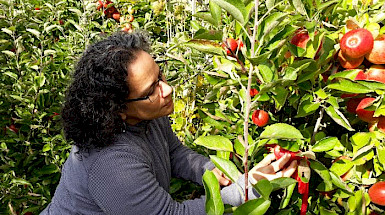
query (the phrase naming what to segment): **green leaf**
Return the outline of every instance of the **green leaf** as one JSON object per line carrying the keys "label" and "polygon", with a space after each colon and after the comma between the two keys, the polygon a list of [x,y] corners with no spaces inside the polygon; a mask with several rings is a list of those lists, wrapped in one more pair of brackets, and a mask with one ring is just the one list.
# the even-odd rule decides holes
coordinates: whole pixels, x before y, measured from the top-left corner
{"label": "green leaf", "polygon": [[283,78],[284,79],[292,80],[296,80],[298,75],[301,72],[305,69],[309,67],[310,64],[314,62],[313,60],[309,59],[304,59],[306,60],[297,61],[292,64],[285,70],[285,74]]}
{"label": "green leaf", "polygon": [[328,7],[333,4],[335,4],[339,2],[339,0],[331,0],[333,1],[328,1],[324,3],[323,3],[319,6],[318,10],[322,10]]}
{"label": "green leaf", "polygon": [[236,215],[263,215],[269,209],[271,202],[272,201],[261,198],[257,198],[259,199],[254,199],[247,202],[241,205],[235,210],[233,214]]}
{"label": "green leaf", "polygon": [[286,88],[281,86],[277,86],[271,91],[273,95],[271,96],[274,98],[276,110],[279,111],[284,105],[286,101],[287,97],[289,93],[289,92]]}
{"label": "green leaf", "polygon": [[374,151],[372,149],[374,145],[368,145],[370,146],[366,146],[358,150],[357,152],[352,159],[352,162],[356,165],[360,165],[364,164],[369,161],[374,157]]}
{"label": "green leaf", "polygon": [[275,4],[275,0],[266,0],[266,6],[268,10],[269,10],[273,9]]}
{"label": "green leaf", "polygon": [[331,177],[329,171],[321,162],[314,160],[308,160],[310,161],[310,165],[311,169],[313,169],[323,180],[326,186],[325,190],[329,190],[332,189],[332,184]]}
{"label": "green leaf", "polygon": [[260,180],[255,184],[253,186],[256,190],[264,199],[268,200],[271,193],[273,191],[273,187],[269,180],[265,179],[261,179],[263,180]]}
{"label": "green leaf", "polygon": [[267,37],[268,34],[277,26],[281,23],[282,19],[286,18],[288,14],[286,13],[278,12],[274,12],[265,18],[260,25],[258,29],[258,36],[259,40],[262,40],[263,37]]}
{"label": "green leaf", "polygon": [[345,70],[340,72],[335,73],[335,74],[330,76],[329,79],[330,80],[332,80],[336,78],[343,78],[347,79],[354,80],[359,72],[363,70],[360,69],[353,69],[349,70]]}
{"label": "green leaf", "polygon": [[330,89],[333,89],[345,92],[352,93],[365,93],[374,92],[371,89],[361,84],[348,79],[341,78],[337,80],[337,82],[329,84],[327,87]]}
{"label": "green leaf", "polygon": [[347,159],[341,159],[333,163],[331,167],[330,166],[330,171],[333,172],[339,176],[340,176],[344,174],[348,171],[354,166],[353,162]]}
{"label": "green leaf", "polygon": [[34,80],[35,86],[40,88],[45,84],[45,80],[46,80],[44,75],[42,75],[34,77]]}
{"label": "green leaf", "polygon": [[54,24],[56,25],[51,25],[45,28],[44,30],[48,33],[54,28],[56,28],[61,31],[63,30],[61,26]]}
{"label": "green leaf", "polygon": [[12,184],[23,185],[27,185],[31,186],[31,183],[28,181],[24,179],[20,178],[13,178],[11,181]]}
{"label": "green leaf", "polygon": [[245,24],[248,18],[248,15],[245,6],[243,2],[238,0],[211,0],[215,3],[232,15],[233,17],[243,25]]}
{"label": "green leaf", "polygon": [[377,148],[377,154],[379,163],[381,164],[384,169],[385,169],[385,147],[381,145],[380,144]]}
{"label": "green leaf", "polygon": [[36,170],[36,175],[42,175],[56,173],[60,171],[58,167],[54,164],[50,164],[45,166],[40,169]]}
{"label": "green leaf", "polygon": [[194,39],[200,39],[213,40],[222,41],[223,33],[221,31],[209,30],[203,29],[199,29],[195,34]]}
{"label": "green leaf", "polygon": [[298,108],[298,112],[296,116],[295,117],[297,118],[306,116],[314,113],[319,108],[320,104],[320,103],[312,101],[314,100],[313,95],[307,94],[301,98],[300,103]]}
{"label": "green leaf", "polygon": [[332,178],[332,183],[339,188],[345,191],[351,195],[353,195],[353,194],[352,190],[348,187],[346,183],[344,183],[340,177],[335,173],[334,172],[330,172],[331,180]]}
{"label": "green leaf", "polygon": [[284,40],[288,40],[290,35],[296,31],[297,29],[290,25],[286,25],[282,30],[277,33],[271,40],[270,39],[266,45],[270,51],[275,50],[273,49],[278,47],[277,46],[276,44],[279,44],[279,42]]}
{"label": "green leaf", "polygon": [[10,72],[4,72],[5,75],[7,75],[16,80],[18,79],[18,75],[14,73]]}
{"label": "green leaf", "polygon": [[264,82],[271,82],[274,78],[275,75],[273,69],[274,68],[272,64],[270,62],[266,61],[258,65],[258,69],[263,78]]}
{"label": "green leaf", "polygon": [[1,28],[2,31],[10,35],[11,37],[13,35],[13,31],[9,29],[5,28]]}
{"label": "green leaf", "polygon": [[320,207],[320,215],[338,215],[338,213],[334,211],[325,209],[324,207]]}
{"label": "green leaf", "polygon": [[215,3],[211,0],[209,1],[209,5],[211,14],[213,20],[216,21],[216,25],[214,26],[218,26],[221,20],[221,8]]}
{"label": "green leaf", "polygon": [[331,150],[338,144],[340,144],[340,142],[337,137],[332,137],[328,138],[325,138],[319,141],[312,147],[312,151],[315,152],[322,152]]}
{"label": "green leaf", "polygon": [[9,56],[10,57],[14,57],[15,55],[15,53],[11,51],[7,50],[5,50],[1,51],[1,52]]}
{"label": "green leaf", "polygon": [[232,182],[236,182],[239,176],[240,175],[238,170],[234,163],[228,160],[221,158],[218,157],[214,155],[210,155],[210,158],[217,168],[221,170]]}
{"label": "green leaf", "polygon": [[202,52],[207,53],[219,55],[223,54],[223,50],[221,46],[219,44],[209,40],[198,40],[194,39],[189,41],[184,45],[195,49],[196,49]]}
{"label": "green leaf", "polygon": [[345,117],[339,110],[334,108],[333,106],[328,106],[330,107],[325,108],[326,113],[338,124],[342,126],[348,130],[350,131],[354,131],[354,130],[351,126],[349,122]]}
{"label": "green leaf", "polygon": [[356,154],[358,150],[359,149],[369,144],[370,143],[372,138],[374,138],[370,132],[357,132],[351,137],[352,141],[353,149],[353,154]]}
{"label": "green leaf", "polygon": [[233,150],[232,142],[228,139],[222,136],[216,135],[212,135],[214,136],[201,136],[194,141],[195,144],[203,146],[209,149],[214,150],[228,151],[232,152]]}
{"label": "green leaf", "polygon": [[43,152],[47,152],[47,151],[51,150],[51,145],[52,144],[48,143],[44,145],[42,150]]}
{"label": "green leaf", "polygon": [[27,28],[26,30],[34,35],[38,38],[40,37],[40,32],[38,30],[34,29]]}
{"label": "green leaf", "polygon": [[[234,144],[234,148],[237,154],[242,155],[240,156],[244,156],[245,152],[245,150],[244,146],[238,138],[236,140],[235,138]],[[248,136],[249,152],[252,152],[254,149],[256,145],[253,140],[251,135]],[[242,140],[243,142],[243,137]],[[250,154],[249,155],[250,157]]]}
{"label": "green leaf", "polygon": [[80,17],[81,17],[83,13],[78,9],[76,8],[69,8],[68,10],[76,14]]}
{"label": "green leaf", "polygon": [[359,81],[355,81],[358,83],[365,86],[370,89],[374,91],[377,90],[385,90],[385,84],[380,82],[367,80],[357,80]]}
{"label": "green leaf", "polygon": [[293,126],[283,123],[278,123],[271,125],[267,126],[260,136],[259,139],[303,139],[303,137],[300,131]]}
{"label": "green leaf", "polygon": [[282,177],[280,178],[274,179],[270,181],[271,184],[273,188],[273,191],[287,187],[293,184],[297,183],[297,181],[295,179],[287,177]]}
{"label": "green leaf", "polygon": [[44,56],[52,55],[56,53],[56,51],[55,50],[51,50],[49,49],[44,51]]}
{"label": "green leaf", "polygon": [[220,188],[219,183],[215,175],[211,171],[207,170],[206,170],[202,178],[205,191],[206,198],[205,209],[207,214],[210,215],[222,215],[224,212],[224,206],[220,193]]}
{"label": "green leaf", "polygon": [[208,22],[213,25],[216,26],[218,25],[217,20],[215,20],[212,16],[210,12],[201,11],[196,13],[195,12],[194,16],[199,18],[203,20]]}
{"label": "green leaf", "polygon": [[298,13],[299,12],[302,15],[307,16],[307,13],[304,5],[301,0],[293,0],[293,3],[294,7]]}

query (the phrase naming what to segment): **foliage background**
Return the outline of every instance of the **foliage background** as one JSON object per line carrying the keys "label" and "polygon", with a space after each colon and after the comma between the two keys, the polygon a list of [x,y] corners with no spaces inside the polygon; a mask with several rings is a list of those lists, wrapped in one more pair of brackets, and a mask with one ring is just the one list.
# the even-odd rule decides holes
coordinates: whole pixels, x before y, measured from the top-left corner
{"label": "foliage background", "polygon": [[[232,0],[192,1],[182,0],[158,1],[114,0],[112,5],[122,14],[119,22],[105,16],[103,11],[96,11],[97,0],[0,0],[0,129],[0,214],[38,214],[51,200],[60,177],[60,168],[69,154],[70,144],[64,140],[60,122],[60,108],[75,62],[87,45],[131,24],[134,29],[143,29],[149,32],[152,41],[153,53],[174,89],[175,112],[172,116],[172,127],[184,144],[205,155],[213,154],[231,161],[242,173],[244,150],[242,143],[246,93],[245,89],[248,79],[238,61],[225,55],[220,44],[226,37],[244,40],[245,48],[239,51],[239,60],[245,63],[245,67],[258,66],[258,71],[252,79],[251,87],[260,89],[260,94],[252,99],[252,110],[263,109],[269,112],[271,118],[269,124],[286,123],[296,127],[301,138],[282,138],[273,142],[292,149],[316,152],[318,160],[312,163],[311,193],[309,211],[318,214],[362,213],[356,208],[369,206],[377,211],[385,210],[362,199],[368,187],[377,181],[385,179],[385,136],[379,132],[369,133],[366,125],[354,115],[346,112],[346,99],[340,98],[345,91],[377,97],[376,112],[381,116],[385,107],[383,100],[385,89],[384,85],[351,80],[356,72],[334,74],[341,69],[334,57],[338,50],[338,38],[345,30],[346,21],[352,17],[359,17],[363,26],[370,20],[381,25],[381,31],[385,32],[384,24],[385,14],[381,1],[338,0],[328,1],[314,0],[260,1],[257,56],[251,57],[250,38],[239,23],[247,10],[252,12],[252,0]],[[178,202],[203,194],[203,187],[178,179],[171,179],[171,193]],[[287,199],[286,206],[272,205],[267,214],[297,214],[301,204],[300,194],[295,193]],[[307,30],[312,38],[305,49],[296,48],[287,42],[297,29]],[[222,146],[216,151],[204,146],[204,137],[219,135],[230,142],[229,150],[221,151]],[[249,145],[261,147],[267,142],[259,139],[260,135],[269,131],[251,124]],[[262,159],[265,150],[256,150],[247,157],[250,166]],[[263,200],[283,201],[286,194],[279,191],[267,194]],[[338,178],[347,171],[353,175],[348,186]],[[226,10],[208,2],[231,2]],[[314,54],[323,41],[321,56],[316,59]],[[321,74],[331,75],[328,81],[323,81]],[[344,159],[337,161],[344,154],[355,162]],[[254,17],[248,17],[249,25],[254,22]],[[293,53],[291,57],[285,58],[286,51]],[[134,15],[134,21],[128,21],[128,15]],[[354,92],[355,86],[365,90]],[[293,134],[288,131],[284,134],[288,137]],[[357,195],[351,195],[350,190],[356,191]],[[244,12],[235,14],[241,8]]]}
{"label": "foliage background", "polygon": [[[38,214],[50,202],[60,177],[60,169],[69,154],[71,145],[64,139],[60,123],[60,111],[66,86],[68,85],[74,64],[87,45],[114,32],[119,31],[129,22],[133,29],[147,30],[152,40],[153,53],[159,61],[168,60],[160,65],[165,68],[168,80],[175,88],[174,95],[176,107],[172,117],[174,121],[173,128],[185,143],[191,146],[198,127],[199,122],[195,119],[196,109],[194,96],[197,89],[195,84],[206,63],[202,58],[203,54],[177,48],[179,44],[188,38],[193,30],[190,24],[192,7],[185,1],[131,1],[127,0],[113,1],[113,4],[121,14],[120,23],[105,16],[102,11],[96,11],[97,1],[91,0],[48,0],[1,0],[0,5],[0,96],[0,214]],[[179,201],[196,197],[203,193],[203,187],[178,179],[172,179],[171,192],[175,199]],[[127,20],[129,15],[136,17],[132,23]],[[206,7],[198,3],[196,7]],[[202,148],[201,153],[206,153]]]}

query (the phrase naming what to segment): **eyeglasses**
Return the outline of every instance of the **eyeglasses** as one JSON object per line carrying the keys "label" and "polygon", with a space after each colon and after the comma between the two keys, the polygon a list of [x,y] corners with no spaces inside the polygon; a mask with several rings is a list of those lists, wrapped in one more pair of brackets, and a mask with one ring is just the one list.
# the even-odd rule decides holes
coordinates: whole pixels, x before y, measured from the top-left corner
{"label": "eyeglasses", "polygon": [[147,96],[133,99],[126,99],[126,102],[132,102],[146,100],[148,99],[152,104],[159,96],[160,84],[160,81],[162,81],[164,82],[163,78],[163,74],[161,70],[159,72],[158,79],[152,86]]}

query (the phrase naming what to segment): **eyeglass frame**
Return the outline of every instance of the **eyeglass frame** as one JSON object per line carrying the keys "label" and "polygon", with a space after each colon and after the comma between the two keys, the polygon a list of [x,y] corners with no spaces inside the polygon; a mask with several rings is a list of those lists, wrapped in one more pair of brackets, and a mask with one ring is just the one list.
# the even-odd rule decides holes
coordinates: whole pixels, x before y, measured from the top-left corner
{"label": "eyeglass frame", "polygon": [[[152,103],[154,102],[150,100],[151,93],[152,95],[155,91],[154,89],[154,92],[150,93],[148,93],[148,95],[144,97],[142,97],[131,99],[126,99],[125,102],[129,103],[131,102],[147,100],[147,99]],[[159,86],[161,84],[159,83],[160,81],[164,82],[163,77],[163,73],[161,69],[159,71],[158,79],[154,85],[153,85],[155,88]],[[159,92],[158,93],[159,95]]]}

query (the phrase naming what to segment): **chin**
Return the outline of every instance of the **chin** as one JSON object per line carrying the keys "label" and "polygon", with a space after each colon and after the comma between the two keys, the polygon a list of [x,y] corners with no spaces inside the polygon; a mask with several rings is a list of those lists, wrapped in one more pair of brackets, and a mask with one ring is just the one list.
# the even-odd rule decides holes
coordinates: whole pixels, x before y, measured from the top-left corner
{"label": "chin", "polygon": [[168,108],[167,115],[172,114],[174,111],[174,105],[172,102],[172,105]]}

